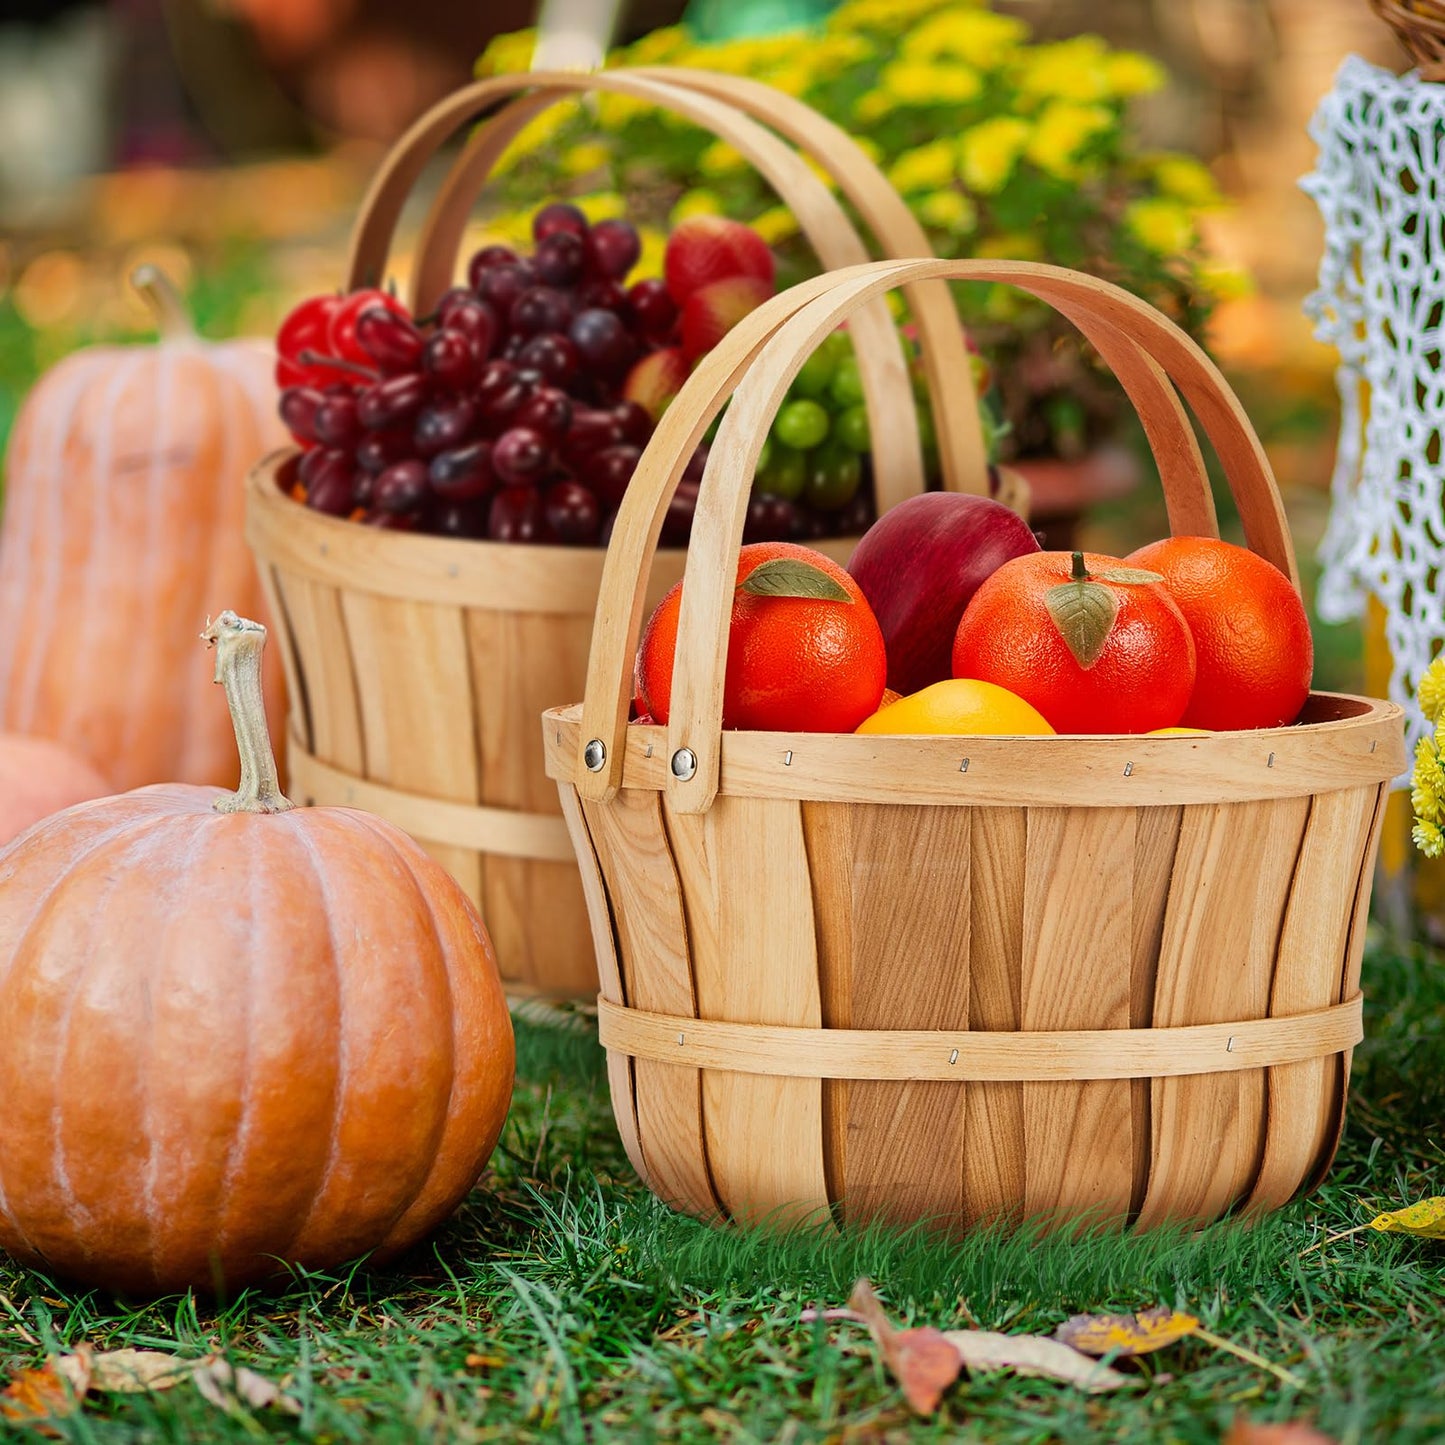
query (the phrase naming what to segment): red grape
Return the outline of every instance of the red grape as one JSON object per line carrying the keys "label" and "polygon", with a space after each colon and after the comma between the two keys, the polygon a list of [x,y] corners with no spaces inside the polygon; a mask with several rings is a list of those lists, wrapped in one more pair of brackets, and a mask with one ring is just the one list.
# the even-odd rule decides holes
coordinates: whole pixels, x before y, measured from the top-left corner
{"label": "red grape", "polygon": [[694,482],[681,481],[670,502],[663,521],[660,537],[661,544],[665,546],[682,546],[687,543],[697,502],[698,484]]}
{"label": "red grape", "polygon": [[488,425],[495,428],[503,427],[528,399],[532,393],[533,387],[520,376],[516,368],[508,361],[497,359],[486,364],[474,390],[474,399]]}
{"label": "red grape", "polygon": [[576,300],[579,308],[604,309],[622,314],[628,309],[627,294],[616,281],[604,278],[593,278],[583,283],[576,291]]}
{"label": "red grape", "polygon": [[428,388],[426,378],[419,374],[408,374],[378,381],[362,389],[357,396],[357,413],[360,424],[369,431],[390,429],[408,422],[415,416],[426,400]]}
{"label": "red grape", "polygon": [[429,458],[439,452],[458,446],[472,434],[476,419],[476,407],[467,399],[453,398],[427,405],[418,415],[413,432],[413,444],[416,455],[423,458]]}
{"label": "red grape", "polygon": [[365,524],[384,529],[408,532],[418,530],[421,522],[421,512],[412,512],[404,514],[395,514],[379,511],[372,511],[362,519]]}
{"label": "red grape", "polygon": [[355,322],[356,343],[366,358],[388,373],[408,372],[415,369],[422,350],[422,337],[408,316],[384,306],[374,305],[362,309]]}
{"label": "red grape", "polygon": [[690,458],[683,473],[683,481],[701,484],[709,455],[709,449],[707,443],[700,443]]}
{"label": "red grape", "polygon": [[643,448],[650,439],[655,426],[652,418],[645,408],[635,402],[625,400],[616,404],[612,411],[621,431],[623,440],[636,446]]}
{"label": "red grape", "polygon": [[477,350],[472,340],[462,332],[447,329],[439,331],[427,340],[423,354],[423,365],[428,375],[445,390],[463,391],[476,381],[480,367]]}
{"label": "red grape", "polygon": [[542,503],[539,493],[533,487],[511,487],[498,492],[491,500],[488,518],[488,537],[496,541],[524,543],[545,541],[546,534]]}
{"label": "red grape", "polygon": [[619,504],[634,473],[641,454],[640,449],[633,445],[619,444],[604,448],[587,459],[584,474],[587,481],[593,486],[604,501],[614,506]]}
{"label": "red grape", "polygon": [[450,501],[466,501],[483,496],[495,487],[497,479],[491,463],[493,445],[485,440],[436,454],[431,460],[428,473],[432,490],[440,497]]}
{"label": "red grape", "polygon": [[513,304],[509,312],[509,325],[513,331],[527,337],[542,333],[558,333],[566,330],[574,313],[573,301],[565,292],[549,286],[535,286],[522,293]]}
{"label": "red grape", "polygon": [[672,339],[679,316],[679,310],[668,291],[665,281],[654,277],[636,282],[626,293],[630,312],[640,332],[650,340],[667,341]]}
{"label": "red grape", "polygon": [[396,462],[407,459],[410,455],[411,443],[410,433],[406,431],[381,431],[365,436],[356,446],[355,459],[358,466],[365,473],[375,474]]}
{"label": "red grape", "polygon": [[589,228],[585,214],[575,205],[565,202],[553,202],[539,210],[534,217],[532,227],[534,240],[539,244],[558,232],[569,233],[580,238],[586,237]]}
{"label": "red grape", "polygon": [[495,312],[488,304],[465,289],[456,288],[445,296],[438,310],[438,324],[442,329],[463,333],[473,342],[480,359],[486,360],[491,354],[500,330]]}
{"label": "red grape", "polygon": [[483,540],[487,534],[490,506],[487,501],[474,501],[443,502],[432,511],[431,530],[441,535]]}
{"label": "red grape", "polygon": [[520,262],[499,265],[483,273],[477,285],[477,290],[480,297],[495,309],[498,316],[507,316],[522,293],[535,283],[531,268]]}
{"label": "red grape", "polygon": [[362,312],[373,307],[387,310],[398,316],[409,320],[409,314],[404,304],[388,293],[375,288],[367,288],[355,291],[344,297],[330,317],[327,334],[328,342],[326,350],[329,355],[361,365],[370,365],[372,358],[359,342],[358,323]]}
{"label": "red grape", "polygon": [[307,453],[300,463],[298,475],[306,491],[307,505],[326,514],[340,516],[350,512],[354,504],[354,477],[352,460],[345,452],[338,449],[318,449]]}
{"label": "red grape", "polygon": [[797,517],[797,509],[793,502],[777,496],[762,495],[753,497],[749,503],[744,532],[744,542],[775,541],[786,540],[792,535]]}
{"label": "red grape", "polygon": [[552,456],[545,438],[532,428],[514,425],[498,437],[492,451],[492,467],[500,481],[508,487],[531,486],[540,481],[552,464]]}
{"label": "red grape", "polygon": [[514,264],[518,259],[516,252],[510,248],[502,245],[489,245],[478,250],[469,260],[467,271],[468,283],[473,291],[480,291],[482,277],[492,270],[501,266]]}
{"label": "red grape", "polygon": [[596,540],[601,520],[601,511],[596,496],[588,489],[576,481],[564,480],[554,484],[546,491],[544,499],[544,516],[548,527],[559,542],[570,545],[581,545]]}
{"label": "red grape", "polygon": [[351,450],[356,443],[360,429],[356,399],[348,394],[324,397],[314,413],[313,423],[316,439],[326,446]]}
{"label": "red grape", "polygon": [[620,219],[606,219],[592,227],[587,243],[588,259],[591,267],[597,274],[617,280],[624,278],[637,263],[641,252],[641,245],[637,230],[630,222]]}
{"label": "red grape", "polygon": [[325,353],[329,349],[328,333],[331,317],[344,301],[339,295],[323,295],[300,302],[281,322],[276,338],[277,360],[275,374],[278,387],[289,388],[301,385],[319,386],[338,373],[322,367],[302,364],[298,359],[301,352]]}
{"label": "red grape", "polygon": [[281,419],[294,438],[303,445],[315,443],[318,439],[314,430],[315,414],[326,399],[322,393],[311,387],[301,386],[291,386],[281,392],[278,409]]}
{"label": "red grape", "polygon": [[545,332],[530,338],[519,348],[516,359],[521,367],[539,372],[546,381],[560,386],[570,380],[577,370],[578,358],[576,349],[565,335]]}
{"label": "red grape", "polygon": [[635,355],[634,344],[620,318],[613,311],[591,308],[579,312],[569,328],[568,334],[584,364],[598,372],[617,374],[625,370]]}
{"label": "red grape", "polygon": [[532,261],[543,284],[559,287],[571,287],[581,279],[587,262],[587,247],[581,237],[569,231],[556,231],[547,236],[538,246]]}
{"label": "red grape", "polygon": [[567,432],[572,420],[573,405],[566,393],[556,388],[543,386],[538,388],[516,413],[515,424],[536,431],[551,444],[557,443]]}
{"label": "red grape", "polygon": [[621,427],[614,413],[598,409],[574,406],[572,420],[566,438],[566,449],[570,454],[585,458],[605,448],[619,444],[623,439]]}
{"label": "red grape", "polygon": [[373,483],[372,504],[378,510],[395,515],[408,513],[417,509],[427,496],[427,468],[421,461],[410,459],[392,465],[378,475]]}

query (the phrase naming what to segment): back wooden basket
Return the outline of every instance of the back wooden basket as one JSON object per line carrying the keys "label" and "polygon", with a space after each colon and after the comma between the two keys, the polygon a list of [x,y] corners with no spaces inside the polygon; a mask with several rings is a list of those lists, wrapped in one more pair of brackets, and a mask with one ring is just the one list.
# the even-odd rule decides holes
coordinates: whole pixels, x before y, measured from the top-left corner
{"label": "back wooden basket", "polygon": [[[602,984],[600,1023],[617,1121],[634,1166],[660,1197],[699,1216],[984,1221],[1094,1219],[1147,1225],[1278,1206],[1322,1176],[1338,1142],[1351,1049],[1361,1036],[1359,968],[1384,789],[1405,764],[1400,709],[1368,699],[1316,693],[1296,726],[1199,737],[900,737],[722,732],[721,705],[730,604],[750,478],[772,415],[808,352],[842,319],[889,287],[935,278],[1011,283],[1049,302],[1074,322],[1117,373],[1146,425],[1176,533],[1218,535],[1200,449],[1179,397],[1190,403],[1223,464],[1252,548],[1295,579],[1294,559],[1278,494],[1256,435],[1215,367],[1179,329],[1129,293],[1069,271],[1028,263],[915,261],[855,267],[809,293],[791,292],[788,319],[744,323],[692,378],[659,427],[612,536],[583,704],[544,714],[544,737],[584,876]],[[733,394],[709,463],[688,558],[669,726],[628,724],[626,708],[650,551],[692,442]]]}
{"label": "back wooden basket", "polygon": [[[356,806],[381,814],[411,833],[456,877],[484,913],[509,992],[592,998],[597,989],[583,894],[534,723],[540,710],[579,695],[602,574],[601,550],[524,546],[382,532],[307,511],[280,486],[295,452],[263,461],[249,481],[247,530],[272,606],[293,700],[287,742],[291,790],[309,802]],[[832,174],[886,255],[926,255],[927,239],[906,205],[854,141],[802,103],[754,81],[696,71],[661,69],[494,77],[461,90],[423,116],[387,157],[363,205],[353,237],[347,288],[378,284],[405,199],[430,158],[458,128],[491,110],[449,170],[424,224],[412,276],[413,314],[428,314],[452,280],[467,218],[496,162],[524,125],[548,107],[580,92],[609,92],[648,101],[703,125],[744,153],[788,203],[825,268],[854,265],[870,254],[847,213],[807,161]],[[925,488],[907,364],[896,328],[881,299],[857,312],[852,325],[874,441],[875,489],[880,510]],[[944,283],[928,279],[909,289],[937,420],[943,484],[956,490],[985,491],[987,471],[962,330]],[[664,549],[652,557],[643,582],[654,600],[681,576],[683,552]],[[845,560],[856,538],[819,544]],[[1015,482],[1009,501],[1022,511],[1027,501]]]}

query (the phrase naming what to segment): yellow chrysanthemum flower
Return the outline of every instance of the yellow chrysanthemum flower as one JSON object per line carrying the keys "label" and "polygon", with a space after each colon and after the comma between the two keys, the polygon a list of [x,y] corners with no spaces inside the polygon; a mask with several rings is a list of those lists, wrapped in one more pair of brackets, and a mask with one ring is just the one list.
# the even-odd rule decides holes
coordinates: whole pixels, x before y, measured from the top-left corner
{"label": "yellow chrysanthemum flower", "polygon": [[1024,152],[1027,158],[1044,171],[1063,179],[1075,179],[1080,173],[1075,159],[1079,152],[1096,136],[1112,129],[1116,123],[1115,113],[1103,105],[1087,105],[1066,101],[1053,101],[1048,104],[1039,116]]}
{"label": "yellow chrysanthemum flower", "polygon": [[694,188],[681,196],[672,208],[669,217],[670,226],[675,227],[683,221],[693,216],[722,214],[723,208],[721,198],[713,191],[702,188]]}
{"label": "yellow chrysanthemum flower", "polygon": [[877,52],[877,46],[857,34],[841,33],[821,35],[809,38],[807,59],[814,69],[816,79],[831,79],[844,70],[873,58]]}
{"label": "yellow chrysanthemum flower", "polygon": [[996,117],[971,128],[963,133],[959,141],[960,174],[969,189],[979,194],[995,194],[1007,182],[1028,141],[1031,130],[1029,122],[1013,117]]}
{"label": "yellow chrysanthemum flower", "polygon": [[880,75],[879,82],[885,93],[902,103],[920,105],[963,103],[976,98],[983,88],[979,73],[971,67],[957,63],[925,63],[898,59],[886,65]]}
{"label": "yellow chrysanthemum flower", "polygon": [[898,107],[894,98],[879,89],[864,93],[854,105],[854,118],[862,124],[872,124],[882,119]]}
{"label": "yellow chrysanthemum flower", "polygon": [[510,172],[522,160],[543,150],[579,114],[578,101],[564,100],[553,105],[529,121],[517,135],[497,162],[495,172],[500,175]]}
{"label": "yellow chrysanthemum flower", "polygon": [[836,190],[838,185],[836,178],[818,161],[810,153],[802,152],[802,159],[814,176],[831,190]]}
{"label": "yellow chrysanthemum flower", "polygon": [[601,142],[591,141],[577,144],[568,149],[561,158],[561,166],[565,174],[573,176],[581,176],[605,167],[610,163],[612,156],[610,148]]}
{"label": "yellow chrysanthemum flower", "polygon": [[916,212],[925,225],[958,233],[972,232],[977,223],[977,209],[970,200],[955,189],[938,190],[915,204]]}
{"label": "yellow chrysanthemum flower", "polygon": [[1108,99],[1112,93],[1106,64],[1108,53],[1103,41],[1096,36],[1084,35],[1065,41],[1036,47],[1020,56],[1018,83],[1025,95],[1040,98],[1062,99],[1086,102]]}
{"label": "yellow chrysanthemum flower", "polygon": [[865,155],[876,164],[881,164],[884,158],[882,147],[871,137],[864,135],[858,135],[853,137],[854,142]]}
{"label": "yellow chrysanthemum flower", "polygon": [[1222,263],[1204,262],[1198,269],[1198,278],[1205,291],[1217,301],[1237,300],[1252,295],[1254,291],[1253,279],[1248,272],[1240,268]]}
{"label": "yellow chrysanthemum flower", "polygon": [[619,193],[610,191],[593,193],[573,198],[573,203],[581,209],[589,222],[594,224],[598,221],[624,217],[627,213],[627,203],[625,197]]}
{"label": "yellow chrysanthemum flower", "polygon": [[953,182],[957,174],[958,160],[955,144],[945,139],[939,139],[902,153],[887,170],[888,178],[895,188],[904,194],[940,190]]}
{"label": "yellow chrysanthemum flower", "polygon": [[971,254],[978,259],[1038,260],[1042,258],[1042,247],[1037,237],[1030,233],[1016,231],[985,237],[972,250]]}
{"label": "yellow chrysanthemum flower", "polygon": [[537,38],[536,29],[530,28],[495,36],[488,45],[477,62],[476,73],[480,76],[521,73],[530,69]]}
{"label": "yellow chrysanthemum flower", "polygon": [[926,16],[942,9],[973,8],[975,0],[965,0],[962,8],[957,0],[846,0],[828,19],[827,26],[830,31],[846,31],[858,28],[882,28],[894,33]]}
{"label": "yellow chrysanthemum flower", "polygon": [[1415,823],[1412,832],[1412,838],[1420,852],[1429,858],[1439,858],[1445,851],[1445,835],[1439,825],[1432,823]]}
{"label": "yellow chrysanthemum flower", "polygon": [[603,130],[616,132],[637,117],[657,112],[653,103],[632,96],[610,93],[600,93],[595,96],[597,120]]}
{"label": "yellow chrysanthemum flower", "polygon": [[1167,83],[1167,74],[1159,64],[1149,57],[1137,52],[1121,51],[1107,57],[1104,62],[1104,71],[1109,93],[1121,98],[1157,91]]}
{"label": "yellow chrysanthemum flower", "polygon": [[698,168],[701,174],[709,178],[723,177],[747,170],[749,165],[745,157],[733,146],[722,140],[716,140],[699,155]]}
{"label": "yellow chrysanthemum flower", "polygon": [[1217,206],[1221,203],[1221,197],[1214,177],[1207,167],[1194,157],[1176,153],[1162,153],[1149,159],[1149,171],[1159,192],[1197,208]]}
{"label": "yellow chrysanthemum flower", "polygon": [[1137,200],[1128,206],[1124,215],[1124,225],[1146,248],[1160,255],[1177,255],[1191,248],[1196,240],[1195,225],[1188,209],[1177,201],[1162,197]]}
{"label": "yellow chrysanthemum flower", "polygon": [[1423,715],[1433,723],[1439,723],[1445,715],[1445,653],[1429,664],[1418,684],[1417,696]]}
{"label": "yellow chrysanthemum flower", "polygon": [[928,60],[945,55],[955,57],[982,69],[996,69],[1010,56],[1030,31],[1022,20],[984,10],[951,8],[924,20],[905,37],[899,51],[907,59]]}
{"label": "yellow chrysanthemum flower", "polygon": [[1442,771],[1438,742],[1430,737],[1423,737],[1417,741],[1412,776],[1412,789],[1438,793],[1445,780],[1445,775]]}
{"label": "yellow chrysanthemum flower", "polygon": [[763,212],[748,223],[753,230],[758,233],[769,246],[776,245],[798,233],[799,228],[797,220],[790,207],[783,205],[777,205]]}
{"label": "yellow chrysanthemum flower", "polygon": [[639,258],[631,274],[635,277],[654,277],[662,275],[667,241],[667,236],[657,227],[644,226],[639,228],[639,237],[641,246]]}
{"label": "yellow chrysanthemum flower", "polygon": [[669,26],[654,30],[644,35],[618,55],[623,63],[634,66],[653,65],[677,59],[690,47],[690,41],[686,31],[680,26]]}

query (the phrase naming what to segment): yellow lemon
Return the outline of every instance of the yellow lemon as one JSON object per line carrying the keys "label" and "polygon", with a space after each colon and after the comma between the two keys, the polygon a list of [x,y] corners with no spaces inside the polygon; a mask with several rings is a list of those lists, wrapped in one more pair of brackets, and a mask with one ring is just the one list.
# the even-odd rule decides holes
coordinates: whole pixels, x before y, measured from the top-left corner
{"label": "yellow lemon", "polygon": [[1151,730],[1144,736],[1198,736],[1211,735],[1210,730],[1179,726]]}
{"label": "yellow lemon", "polygon": [[860,734],[886,734],[1029,735],[1052,734],[1056,731],[1035,708],[1011,691],[989,682],[969,679],[951,679],[937,683],[881,707],[855,730]]}

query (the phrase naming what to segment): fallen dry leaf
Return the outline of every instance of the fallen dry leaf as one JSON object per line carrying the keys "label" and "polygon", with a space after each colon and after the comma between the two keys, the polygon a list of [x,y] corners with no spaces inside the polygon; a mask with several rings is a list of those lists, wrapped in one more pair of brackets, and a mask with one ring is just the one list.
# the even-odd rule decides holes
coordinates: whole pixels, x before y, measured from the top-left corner
{"label": "fallen dry leaf", "polygon": [[970,1372],[1009,1369],[1020,1374],[1045,1377],[1073,1385],[1089,1393],[1100,1393],[1139,1383],[1057,1340],[1037,1336],[1011,1335],[979,1330],[945,1331],[942,1336],[959,1354]]}
{"label": "fallen dry leaf", "polygon": [[105,1393],[145,1393],[169,1389],[186,1378],[199,1362],[194,1359],[185,1359],[160,1351],[125,1349],[98,1353],[83,1345],[76,1353],[57,1359],[54,1363],[55,1370],[69,1381],[79,1397],[90,1391]]}
{"label": "fallen dry leaf", "polygon": [[1191,1315],[1173,1311],[1161,1306],[1134,1314],[1078,1315],[1066,1320],[1055,1332],[1055,1339],[1087,1355],[1102,1356],[1112,1353],[1121,1356],[1135,1356],[1159,1350],[1199,1331],[1200,1321]]}
{"label": "fallen dry leaf", "polygon": [[260,1374],[245,1367],[235,1368],[230,1362],[219,1356],[209,1356],[195,1363],[190,1375],[198,1390],[208,1402],[231,1413],[240,1402],[255,1408],[274,1408],[288,1414],[299,1415],[302,1410],[298,1402],[283,1392],[280,1387]]}
{"label": "fallen dry leaf", "polygon": [[1419,1238],[1445,1239],[1445,1197],[1430,1197],[1394,1211],[1382,1213],[1369,1221],[1368,1227],[1380,1232],[1405,1233]]}
{"label": "fallen dry leaf", "polygon": [[937,1410],[943,1394],[956,1379],[962,1366],[962,1356],[940,1331],[930,1328],[894,1330],[867,1279],[859,1279],[848,1303],[869,1329],[889,1369],[897,1380],[911,1409],[922,1415],[929,1415]]}
{"label": "fallen dry leaf", "polygon": [[52,1359],[40,1368],[22,1370],[15,1374],[0,1395],[0,1422],[8,1421],[44,1435],[55,1436],[61,1432],[45,1422],[62,1419],[78,1410],[85,1392],[83,1388],[78,1389],[55,1369],[56,1361]]}
{"label": "fallen dry leaf", "polygon": [[1311,1426],[1299,1421],[1271,1424],[1256,1423],[1238,1416],[1221,1445],[1335,1445],[1334,1441]]}

